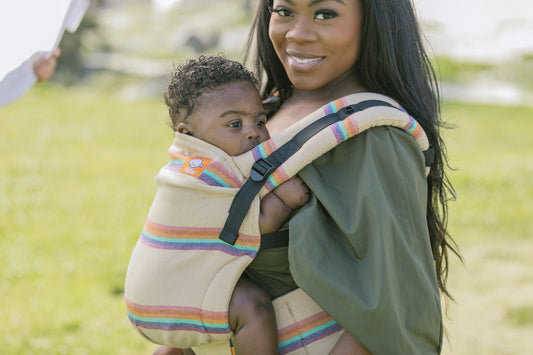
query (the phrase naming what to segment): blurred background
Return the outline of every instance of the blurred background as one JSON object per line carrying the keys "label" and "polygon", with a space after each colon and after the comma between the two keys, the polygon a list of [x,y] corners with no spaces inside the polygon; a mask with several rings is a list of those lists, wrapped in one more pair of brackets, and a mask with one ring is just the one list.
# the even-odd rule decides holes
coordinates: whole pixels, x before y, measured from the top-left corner
{"label": "blurred background", "polygon": [[[93,0],[77,32],[64,35],[56,73],[50,81],[38,84],[15,102],[0,109],[0,327],[0,354],[150,354],[156,346],[143,340],[129,325],[122,300],[124,279],[129,257],[138,237],[157,187],[152,178],[168,160],[166,152],[173,139],[162,97],[173,65],[203,53],[218,54],[241,60],[258,0]],[[464,263],[451,256],[449,287],[456,300],[447,302],[445,354],[527,354],[533,346],[533,203],[533,17],[533,4],[526,0],[509,0],[504,3],[491,0],[414,0],[440,81],[444,118],[453,126],[445,132],[457,201],[450,202],[450,231],[462,252]]]}

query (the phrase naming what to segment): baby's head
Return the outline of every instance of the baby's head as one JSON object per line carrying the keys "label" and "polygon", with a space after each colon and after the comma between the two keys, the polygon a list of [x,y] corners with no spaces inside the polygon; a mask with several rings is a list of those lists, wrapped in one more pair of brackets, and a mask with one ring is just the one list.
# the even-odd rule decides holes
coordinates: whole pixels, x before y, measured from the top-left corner
{"label": "baby's head", "polygon": [[175,68],[167,91],[164,95],[165,102],[169,108],[169,113],[173,129],[177,132],[194,136],[218,147],[230,155],[240,155],[269,138],[265,125],[266,118],[257,87],[257,81],[252,72],[239,63],[219,56],[201,56],[197,59],[188,60],[185,64]]}

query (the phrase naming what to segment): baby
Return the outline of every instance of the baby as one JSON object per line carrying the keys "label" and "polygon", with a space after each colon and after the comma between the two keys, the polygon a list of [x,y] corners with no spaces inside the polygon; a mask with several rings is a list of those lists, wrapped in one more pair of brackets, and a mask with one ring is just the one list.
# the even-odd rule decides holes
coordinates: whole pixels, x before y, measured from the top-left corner
{"label": "baby", "polygon": [[[270,138],[266,126],[266,115],[256,86],[257,82],[253,74],[241,64],[221,57],[208,57],[202,56],[197,60],[190,60],[187,64],[177,68],[174,73],[165,96],[165,101],[168,106],[173,129],[177,132],[194,136],[219,148],[231,156],[241,155]],[[265,196],[261,201],[260,218],[259,222],[261,234],[275,233],[288,219],[294,209],[303,205],[308,199],[307,189],[301,180],[296,176]]]}
{"label": "baby", "polygon": [[[190,60],[185,64],[176,68],[164,97],[169,109],[171,124],[177,136],[188,135],[207,143],[221,150],[230,156],[238,156],[247,152],[270,138],[266,126],[266,116],[257,87],[257,81],[253,74],[241,64],[218,56],[202,56],[195,60]],[[276,321],[271,301],[267,293],[254,283],[241,276],[237,282],[229,301],[228,318],[229,327],[234,334],[233,348],[237,354],[278,354],[278,342]],[[309,200],[308,189],[299,178],[295,177],[282,184],[262,198],[259,205],[259,230],[262,235],[276,232],[290,217],[294,209],[299,208]],[[162,346],[155,352],[159,354],[179,354],[183,351]],[[194,168],[203,161],[194,161],[192,172],[184,172],[194,175]],[[134,309],[138,305],[130,303],[129,308]],[[219,212],[227,215],[227,208]],[[141,321],[131,320],[139,326]],[[187,201],[183,200],[182,205],[186,207]],[[179,344],[179,340],[171,343]]]}

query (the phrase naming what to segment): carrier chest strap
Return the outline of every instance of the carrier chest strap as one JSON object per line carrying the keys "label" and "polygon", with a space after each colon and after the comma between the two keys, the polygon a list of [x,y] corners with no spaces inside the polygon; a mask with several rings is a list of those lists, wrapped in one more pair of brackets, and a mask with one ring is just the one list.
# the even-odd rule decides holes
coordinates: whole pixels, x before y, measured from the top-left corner
{"label": "carrier chest strap", "polygon": [[273,152],[268,157],[259,159],[253,164],[249,178],[245,182],[236,195],[233,200],[229,210],[229,214],[219,238],[229,244],[234,245],[238,237],[238,232],[243,221],[253,200],[264,184],[267,178],[280,166],[301,148],[303,144],[323,129],[356,113],[375,106],[386,106],[396,108],[396,107],[382,100],[368,100],[347,106],[337,112],[324,116],[303,129],[299,132],[291,139]]}

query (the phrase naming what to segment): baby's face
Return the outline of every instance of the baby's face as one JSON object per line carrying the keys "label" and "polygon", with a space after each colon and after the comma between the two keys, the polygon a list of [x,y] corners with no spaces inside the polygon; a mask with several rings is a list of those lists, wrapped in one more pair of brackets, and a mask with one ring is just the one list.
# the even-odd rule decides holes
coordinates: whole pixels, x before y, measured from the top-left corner
{"label": "baby's face", "polygon": [[184,123],[178,124],[178,132],[187,133],[216,146],[232,156],[243,154],[262,142],[269,139],[269,135],[265,125],[266,117],[261,101],[256,89],[248,82],[243,81],[223,85],[202,94],[199,99],[196,111],[187,118]]}

